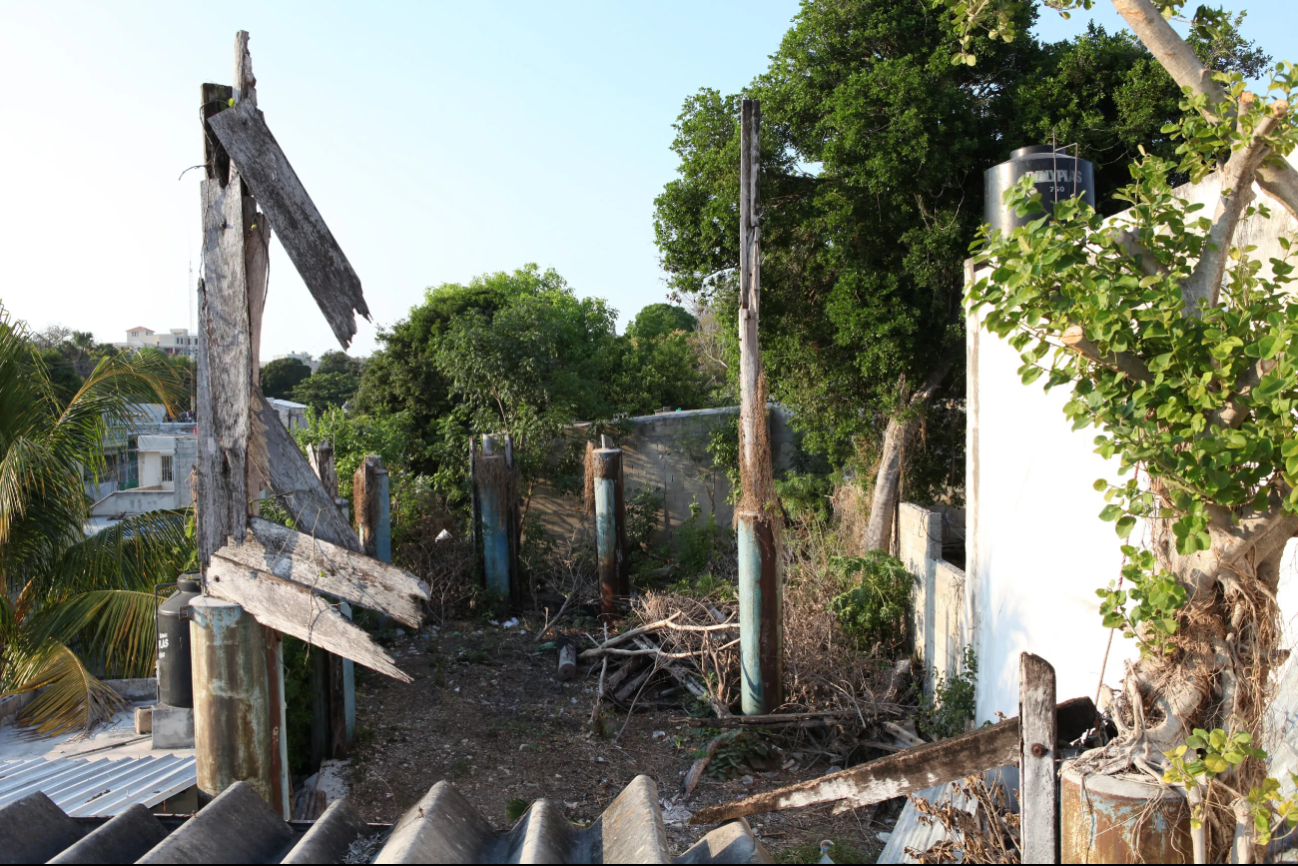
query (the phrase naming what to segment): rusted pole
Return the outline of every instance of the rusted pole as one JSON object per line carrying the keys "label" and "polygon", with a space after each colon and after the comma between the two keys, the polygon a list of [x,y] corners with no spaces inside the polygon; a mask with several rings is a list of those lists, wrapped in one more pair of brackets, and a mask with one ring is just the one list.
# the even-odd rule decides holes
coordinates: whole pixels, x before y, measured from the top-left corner
{"label": "rusted pole", "polygon": [[614,616],[629,593],[629,587],[623,586],[624,564],[626,553],[620,541],[625,537],[620,521],[622,450],[614,448],[604,448],[593,451],[594,467],[596,542],[601,600],[601,614],[606,618]]}
{"label": "rusted pole", "polygon": [[478,474],[479,496],[482,518],[483,555],[486,587],[489,592],[501,599],[509,601],[512,597],[512,545],[510,541],[512,504],[509,500],[509,487],[505,480],[512,468],[507,464],[510,454],[501,452],[500,444],[495,436],[485,434],[482,438],[482,471]]}
{"label": "rusted pole", "polygon": [[760,296],[760,238],[759,215],[760,139],[760,102],[744,99],[741,112],[740,245],[740,300],[738,318],[740,350],[740,453],[742,494],[737,508],[742,710],[745,715],[772,714],[782,703],[782,566],[779,551],[780,527],[775,509],[769,436],[767,431],[765,388],[758,338],[758,316]]}
{"label": "rusted pole", "polygon": [[[354,729],[355,709],[354,682],[354,662],[314,647],[313,675],[311,760],[314,767],[324,758],[344,759],[348,757]],[[327,439],[308,446],[308,457],[313,469],[345,518],[348,518],[348,500],[338,497],[338,480],[332,443]],[[342,602],[343,613],[349,616],[350,608]]]}
{"label": "rusted pole", "polygon": [[278,723],[272,724],[270,685],[263,628],[237,604],[204,595],[191,601],[191,632],[193,653],[195,749],[198,790],[203,798],[213,798],[237,781],[248,781],[280,814],[287,800],[278,771],[276,733]]}

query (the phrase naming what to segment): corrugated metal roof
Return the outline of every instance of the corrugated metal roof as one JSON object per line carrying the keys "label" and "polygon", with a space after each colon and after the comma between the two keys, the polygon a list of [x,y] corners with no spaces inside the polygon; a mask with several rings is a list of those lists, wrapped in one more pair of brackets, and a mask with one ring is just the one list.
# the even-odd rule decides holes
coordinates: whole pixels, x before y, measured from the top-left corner
{"label": "corrugated metal roof", "polygon": [[[41,776],[50,767],[28,761],[0,783],[10,785],[0,812],[0,862],[277,863],[336,863],[360,849],[377,853],[358,862],[397,863],[770,863],[770,857],[741,818],[715,829],[682,855],[671,858],[654,781],[643,775],[633,780],[596,821],[583,828],[570,823],[553,801],[539,800],[510,829],[498,832],[447,782],[438,783],[392,827],[365,824],[344,800],[335,801],[315,824],[285,823],[249,784],[238,782],[178,826],[165,824],[139,804],[123,808],[110,820],[97,825],[76,822],[51,801],[60,792],[83,789],[71,798],[86,807],[86,794],[97,787],[56,774]],[[143,760],[134,762],[139,773],[122,789],[139,787],[149,772]],[[48,797],[39,790],[48,779],[57,779],[58,791]],[[126,762],[61,762],[64,766]]]}
{"label": "corrugated metal roof", "polygon": [[50,760],[44,758],[0,763],[0,808],[34,792],[42,792],[71,817],[103,817],[115,815],[136,804],[151,807],[194,785],[196,781],[195,758],[168,755],[115,759],[108,758],[92,759],[65,758]]}

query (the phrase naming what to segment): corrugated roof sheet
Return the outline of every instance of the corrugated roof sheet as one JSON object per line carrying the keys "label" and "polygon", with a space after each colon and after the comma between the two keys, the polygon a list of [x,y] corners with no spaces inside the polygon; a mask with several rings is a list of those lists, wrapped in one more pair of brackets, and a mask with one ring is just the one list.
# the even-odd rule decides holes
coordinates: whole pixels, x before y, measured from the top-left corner
{"label": "corrugated roof sheet", "polygon": [[[438,783],[392,827],[365,824],[344,800],[335,801],[315,824],[285,823],[249,784],[238,782],[174,830],[137,803],[98,825],[75,822],[41,789],[44,767],[30,765],[0,782],[11,782],[9,798],[0,808],[0,862],[277,863],[338,863],[361,849],[378,851],[373,858],[351,862],[402,863],[768,863],[772,860],[742,819],[715,829],[682,855],[671,858],[654,781],[642,775],[632,781],[596,821],[582,828],[569,822],[553,801],[539,800],[509,830],[497,831],[447,782]],[[56,774],[59,792],[84,787],[72,799],[86,807],[86,794],[97,788]],[[138,774],[121,788],[140,787],[149,770],[143,759],[137,761]],[[126,762],[64,762],[80,764],[122,764]]]}
{"label": "corrugated roof sheet", "polygon": [[71,817],[103,817],[115,815],[136,804],[151,807],[194,785],[196,781],[195,758],[168,755],[115,759],[64,758],[49,760],[44,758],[0,763],[0,808],[34,792],[42,792]]}

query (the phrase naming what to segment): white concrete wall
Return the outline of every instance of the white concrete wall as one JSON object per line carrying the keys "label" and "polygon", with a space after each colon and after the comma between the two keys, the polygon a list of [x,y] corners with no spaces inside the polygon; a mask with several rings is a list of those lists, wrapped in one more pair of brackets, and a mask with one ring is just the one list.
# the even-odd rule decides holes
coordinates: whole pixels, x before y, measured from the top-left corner
{"label": "white concrete wall", "polygon": [[948,517],[941,511],[927,509],[911,503],[900,503],[898,515],[898,557],[916,578],[912,601],[910,632],[914,640],[916,654],[925,668],[925,693],[932,694],[937,677],[948,679],[960,671],[963,649],[970,644],[971,637],[965,605],[965,571],[943,559],[942,544]]}
{"label": "white concrete wall", "polygon": [[[1097,519],[1105,500],[1091,486],[1097,478],[1117,479],[1116,461],[1107,463],[1093,452],[1094,427],[1073,433],[1061,410],[1071,393],[1067,386],[1044,394],[1040,383],[1022,386],[1016,371],[1022,362],[1009,344],[986,332],[971,318],[967,324],[967,468],[966,617],[973,623],[978,657],[977,722],[994,719],[995,711],[1017,714],[1019,653],[1030,650],[1056,666],[1059,699],[1096,695],[1109,632],[1101,626],[1095,590],[1118,578],[1122,559],[1113,525]],[[1242,224],[1235,241],[1258,246],[1253,255],[1264,261],[1281,253],[1277,239],[1283,232],[1292,237],[1298,226],[1280,206],[1261,196],[1273,210],[1269,220],[1258,216]],[[1291,629],[1285,646],[1293,646],[1292,620],[1298,613],[1298,572],[1293,541],[1282,572],[1281,605]],[[1117,634],[1105,670],[1105,681],[1115,685],[1122,675],[1124,659],[1137,657],[1136,648]],[[1188,199],[1205,202],[1210,215],[1217,189],[1215,177],[1177,192]],[[1298,720],[1298,697],[1289,695],[1288,713]]]}

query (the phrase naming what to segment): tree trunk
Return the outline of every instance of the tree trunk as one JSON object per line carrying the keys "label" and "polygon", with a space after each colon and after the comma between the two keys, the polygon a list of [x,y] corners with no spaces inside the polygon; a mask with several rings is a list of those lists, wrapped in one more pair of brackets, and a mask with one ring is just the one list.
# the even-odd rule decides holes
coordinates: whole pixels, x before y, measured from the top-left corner
{"label": "tree trunk", "polygon": [[923,387],[907,399],[903,399],[901,406],[889,419],[885,432],[879,468],[872,493],[870,514],[866,530],[864,549],[889,551],[894,530],[894,520],[898,505],[900,485],[904,469],[904,459],[924,411],[953,364],[949,358],[942,360],[930,374]]}

